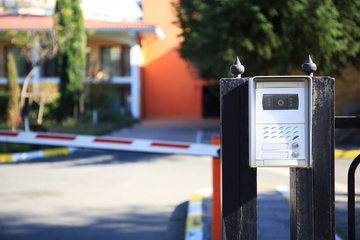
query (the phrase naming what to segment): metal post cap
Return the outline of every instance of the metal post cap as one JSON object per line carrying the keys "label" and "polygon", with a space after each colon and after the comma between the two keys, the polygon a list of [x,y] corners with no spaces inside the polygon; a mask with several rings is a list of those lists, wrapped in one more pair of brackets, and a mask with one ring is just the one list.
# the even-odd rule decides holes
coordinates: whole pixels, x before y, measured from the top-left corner
{"label": "metal post cap", "polygon": [[240,78],[242,73],[244,73],[245,69],[245,68],[241,63],[238,57],[236,57],[236,58],[233,65],[230,67],[230,71],[233,75],[234,78]]}
{"label": "metal post cap", "polygon": [[313,74],[317,69],[317,65],[314,63],[313,62],[310,56],[311,55],[309,55],[306,61],[302,66],[301,68],[307,75],[312,76]]}

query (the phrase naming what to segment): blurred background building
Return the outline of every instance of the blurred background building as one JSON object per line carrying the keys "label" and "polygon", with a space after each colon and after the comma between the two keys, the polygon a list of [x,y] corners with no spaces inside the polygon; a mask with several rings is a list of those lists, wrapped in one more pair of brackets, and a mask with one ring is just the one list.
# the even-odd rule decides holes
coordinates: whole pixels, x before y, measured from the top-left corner
{"label": "blurred background building", "polygon": [[[180,43],[178,36],[180,29],[173,23],[176,19],[171,3],[167,0],[121,1],[102,0],[99,8],[99,1],[91,0],[83,0],[82,5],[85,28],[94,30],[94,34],[88,37],[88,46],[91,50],[88,56],[87,76],[110,80],[118,90],[118,100],[113,104],[124,112],[129,112],[135,117],[164,116],[191,116],[195,117],[210,116],[218,116],[219,103],[217,97],[210,94],[204,81],[198,79],[195,69],[181,58],[177,50]],[[55,0],[26,0],[22,1],[3,1],[7,8],[0,13],[0,84],[4,86],[7,82],[6,75],[6,54],[11,51],[16,53],[20,84],[30,68],[29,64],[21,57],[20,49],[12,45],[4,34],[4,29],[31,29],[36,28],[43,29],[50,28],[52,24],[52,19],[50,15],[54,12]],[[48,60],[41,68],[36,78],[43,81],[48,80],[59,81],[54,60]]]}
{"label": "blurred background building", "polygon": [[[171,0],[104,0],[100,2],[95,0],[82,0],[82,6],[86,29],[94,29],[94,34],[88,36],[88,46],[91,50],[88,55],[87,74],[89,78],[105,79],[110,81],[118,91],[117,98],[113,106],[123,112],[131,113],[134,117],[175,116],[208,117],[219,117],[219,99],[216,95],[218,88],[199,78],[196,69],[180,56],[178,49],[182,40],[179,36],[181,29],[173,22],[177,21]],[[16,59],[21,83],[30,66],[21,56],[19,48],[14,47],[4,33],[5,29],[46,29],[51,27],[52,21],[50,15],[54,12],[55,0],[35,0],[12,1],[2,0],[7,9],[0,12],[0,88],[7,84],[6,58],[7,52],[16,52]],[[336,114],[350,115],[360,111],[360,98],[358,93],[360,89],[358,82],[359,71],[350,65],[342,69],[341,80],[336,80]],[[41,68],[35,78],[43,81],[48,80],[59,81],[54,60],[48,60]],[[302,74],[300,70],[297,74]]]}

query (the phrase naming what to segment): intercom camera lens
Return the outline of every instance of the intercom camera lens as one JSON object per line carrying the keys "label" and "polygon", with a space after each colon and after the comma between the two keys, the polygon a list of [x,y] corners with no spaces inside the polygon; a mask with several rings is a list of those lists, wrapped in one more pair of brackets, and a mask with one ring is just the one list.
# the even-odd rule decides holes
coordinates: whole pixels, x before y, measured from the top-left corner
{"label": "intercom camera lens", "polygon": [[274,95],[274,109],[287,109],[288,107],[288,102],[287,95],[285,94],[276,94],[278,95]]}
{"label": "intercom camera lens", "polygon": [[279,106],[283,106],[285,102],[283,101],[285,100],[280,99],[279,101],[278,99],[278,104]]}

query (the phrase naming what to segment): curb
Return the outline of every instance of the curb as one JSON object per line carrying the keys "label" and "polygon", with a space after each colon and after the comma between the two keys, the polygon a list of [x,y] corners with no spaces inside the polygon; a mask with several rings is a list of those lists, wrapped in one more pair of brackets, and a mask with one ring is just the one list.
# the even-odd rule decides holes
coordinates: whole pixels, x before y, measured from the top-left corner
{"label": "curb", "polygon": [[74,152],[78,151],[78,148],[66,147],[62,148],[59,148],[42,150],[26,152],[18,153],[16,153],[0,154],[0,163],[5,163],[18,162],[30,160],[38,158],[42,158],[46,157],[55,156],[68,155]]}
{"label": "curb", "polygon": [[[72,153],[78,150],[78,148],[68,147],[64,147],[66,148],[61,148],[51,149],[36,151],[17,153],[0,154],[0,163],[13,162],[24,161],[39,158],[54,156],[67,155]],[[355,158],[360,154],[360,150],[335,150],[335,158]]]}
{"label": "curb", "polygon": [[335,150],[335,158],[350,158],[354,159],[355,158],[360,154],[360,150]]}
{"label": "curb", "polygon": [[193,194],[189,201],[187,214],[185,226],[185,240],[202,240],[203,238],[203,222],[202,218],[203,212],[203,197],[212,193],[212,189],[211,188],[207,188],[205,189],[201,189],[197,191],[197,192]]}

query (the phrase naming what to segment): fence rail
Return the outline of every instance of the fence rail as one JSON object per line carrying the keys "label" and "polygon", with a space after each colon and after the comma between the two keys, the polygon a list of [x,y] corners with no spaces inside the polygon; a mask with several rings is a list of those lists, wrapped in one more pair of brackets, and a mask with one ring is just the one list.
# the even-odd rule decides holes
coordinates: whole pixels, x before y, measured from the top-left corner
{"label": "fence rail", "polygon": [[355,240],[356,238],[356,234],[355,227],[356,223],[355,216],[355,173],[357,168],[360,163],[360,155],[358,155],[353,161],[350,166],[348,174],[348,239],[351,240]]}
{"label": "fence rail", "polygon": [[[355,225],[356,227],[355,212],[355,173],[357,168],[360,163],[360,154],[353,160],[349,168],[348,175],[348,240],[356,240],[356,230]],[[336,116],[335,119],[335,128],[340,129],[360,129],[360,116]]]}
{"label": "fence rail", "polygon": [[345,129],[346,128],[356,128],[360,129],[360,117],[358,116],[336,116],[335,119],[335,128]]}

